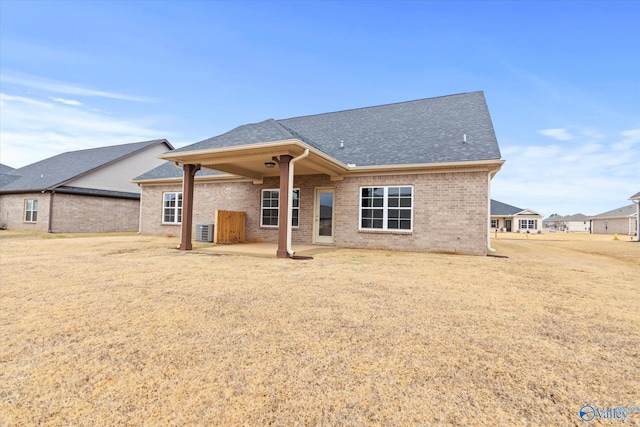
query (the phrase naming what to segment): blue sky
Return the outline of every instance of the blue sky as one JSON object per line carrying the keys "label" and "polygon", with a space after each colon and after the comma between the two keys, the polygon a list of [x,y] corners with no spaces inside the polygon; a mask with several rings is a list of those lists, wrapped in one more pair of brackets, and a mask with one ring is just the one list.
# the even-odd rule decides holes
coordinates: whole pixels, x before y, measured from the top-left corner
{"label": "blue sky", "polygon": [[492,197],[506,203],[548,214],[596,214],[631,203],[628,198],[640,189],[640,2],[484,1],[446,2],[420,1],[287,1],[283,2],[161,1],[0,1],[0,162],[16,168],[65,151],[166,137],[176,148],[219,134],[242,124],[480,90],[484,90],[505,164],[492,183]]}

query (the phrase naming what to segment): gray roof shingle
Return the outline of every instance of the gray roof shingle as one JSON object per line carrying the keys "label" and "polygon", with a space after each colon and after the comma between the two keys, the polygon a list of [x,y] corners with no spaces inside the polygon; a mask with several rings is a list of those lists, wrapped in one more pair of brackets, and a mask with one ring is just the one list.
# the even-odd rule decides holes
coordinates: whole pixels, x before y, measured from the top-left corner
{"label": "gray roof shingle", "polygon": [[630,216],[636,213],[636,206],[633,202],[632,204],[622,207],[605,212],[588,218],[591,219],[609,218],[622,217]]}
{"label": "gray roof shingle", "polygon": [[450,162],[497,159],[501,157],[493,126],[483,92],[472,92],[384,105],[278,120],[270,119],[259,123],[240,126],[228,132],[179,149],[174,152],[217,148],[297,138],[346,164],[355,164],[359,166],[372,166]]}
{"label": "gray roof shingle", "polygon": [[163,143],[170,144],[164,139],[88,149],[68,152],[57,155],[12,171],[8,176],[11,178],[0,183],[0,192],[30,191],[56,188],[68,181],[122,158],[153,145]]}
{"label": "gray roof shingle", "polygon": [[491,204],[490,209],[491,215],[496,216],[507,216],[514,215],[525,210],[520,208],[510,205],[491,199]]}
{"label": "gray roof shingle", "polygon": [[0,163],[0,174],[8,174],[12,173],[16,169],[11,167]]}
{"label": "gray roof shingle", "polygon": [[[177,167],[171,162],[167,162],[135,178],[134,181],[141,180],[165,179],[172,178],[183,178],[183,170]],[[223,173],[207,169],[201,169],[196,172],[196,176],[208,176],[223,175]]]}

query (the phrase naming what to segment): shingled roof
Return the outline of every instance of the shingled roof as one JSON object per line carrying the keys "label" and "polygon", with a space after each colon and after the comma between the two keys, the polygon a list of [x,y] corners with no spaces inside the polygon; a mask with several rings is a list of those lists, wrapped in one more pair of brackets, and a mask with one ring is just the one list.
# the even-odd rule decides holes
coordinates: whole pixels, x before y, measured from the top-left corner
{"label": "shingled roof", "polygon": [[523,209],[510,205],[491,199],[490,212],[492,216],[511,216],[523,211]]}
{"label": "shingled roof", "polygon": [[632,204],[622,207],[605,212],[588,218],[593,219],[615,218],[626,217],[636,214],[636,205],[632,203]]}
{"label": "shingled roof", "polygon": [[200,150],[292,139],[299,139],[344,163],[362,166],[431,163],[497,159],[501,157],[494,130],[483,92],[466,93],[328,113],[276,120],[270,119],[259,123],[243,125],[228,132],[179,149],[173,152]]}
{"label": "shingled roof", "polygon": [[154,145],[165,143],[171,146],[167,140],[163,139],[81,150],[63,153],[3,174],[0,184],[0,193],[7,192],[37,191],[58,188],[71,180],[108,165]]}

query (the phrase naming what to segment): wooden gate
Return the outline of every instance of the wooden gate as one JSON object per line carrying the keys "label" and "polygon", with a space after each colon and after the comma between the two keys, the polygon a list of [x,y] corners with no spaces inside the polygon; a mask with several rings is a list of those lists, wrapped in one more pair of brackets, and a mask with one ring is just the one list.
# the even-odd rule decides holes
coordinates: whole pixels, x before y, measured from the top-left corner
{"label": "wooden gate", "polygon": [[236,243],[245,241],[245,227],[246,213],[242,211],[215,210],[214,238],[214,243]]}

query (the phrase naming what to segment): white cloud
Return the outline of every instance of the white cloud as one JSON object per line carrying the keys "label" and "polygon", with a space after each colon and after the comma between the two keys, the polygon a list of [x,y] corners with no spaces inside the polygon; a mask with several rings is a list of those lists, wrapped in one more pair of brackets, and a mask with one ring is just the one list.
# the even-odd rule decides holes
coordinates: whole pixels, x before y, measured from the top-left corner
{"label": "white cloud", "polygon": [[548,129],[539,130],[540,134],[547,136],[560,141],[566,141],[571,140],[575,137],[563,128],[552,128]]}
{"label": "white cloud", "polygon": [[[492,198],[523,208],[531,208],[546,215],[556,213],[567,215],[580,212],[590,216],[629,204],[628,198],[640,190],[640,175],[637,168],[640,163],[640,130],[633,129],[615,132],[592,131],[592,133],[576,130],[574,139],[570,144],[543,146],[532,144],[528,146],[517,145],[501,147],[506,162],[492,182]],[[601,135],[597,143],[593,142],[592,134]]]}
{"label": "white cloud", "polygon": [[0,104],[2,111],[0,118],[0,135],[2,163],[15,168],[67,151],[134,142],[159,138],[169,138],[169,133],[156,127],[162,122],[153,118],[128,119],[86,109],[69,103],[51,102],[20,96],[0,94]]}
{"label": "white cloud", "polygon": [[3,82],[46,91],[51,92],[69,95],[92,97],[98,97],[138,102],[150,102],[146,98],[98,90],[64,82],[57,81],[40,77],[21,74],[3,73],[0,78]]}
{"label": "white cloud", "polygon": [[75,100],[70,100],[62,98],[50,98],[54,101],[64,104],[68,105],[77,106],[81,106],[84,104],[80,102]]}
{"label": "white cloud", "polygon": [[624,137],[623,142],[628,143],[634,144],[640,142],[640,129],[630,129],[632,130],[627,130],[620,133]]}

